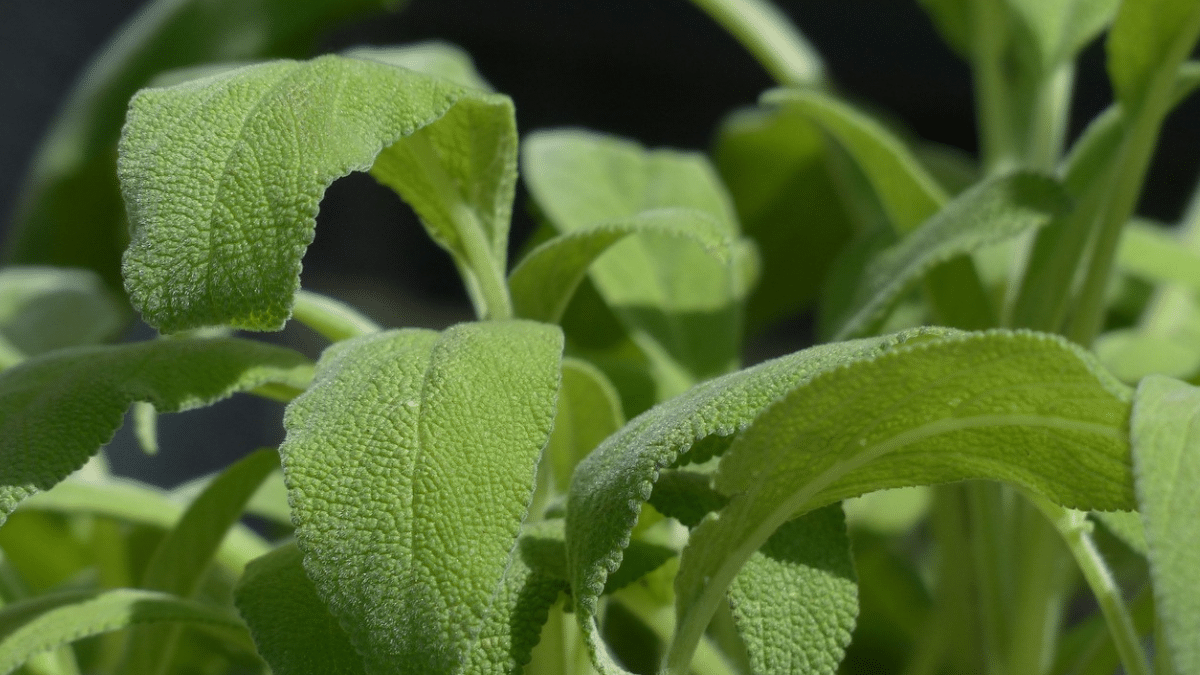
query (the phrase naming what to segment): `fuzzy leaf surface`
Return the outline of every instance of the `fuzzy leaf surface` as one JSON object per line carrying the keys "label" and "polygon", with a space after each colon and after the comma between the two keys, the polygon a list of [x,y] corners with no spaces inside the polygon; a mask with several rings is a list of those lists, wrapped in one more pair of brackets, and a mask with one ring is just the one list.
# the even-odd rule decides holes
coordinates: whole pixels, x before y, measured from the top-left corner
{"label": "fuzzy leaf surface", "polygon": [[120,428],[126,411],[134,401],[149,401],[161,412],[175,412],[204,406],[239,392],[254,390],[265,385],[277,385],[294,393],[307,386],[313,367],[305,356],[286,348],[240,339],[161,340],[107,347],[84,347],[59,351],[29,360],[0,374],[0,524],[21,500],[40,490],[47,490],[84,464]]}
{"label": "fuzzy leaf surface", "polygon": [[[132,101],[120,148],[119,174],[130,217],[132,241],[123,261],[127,290],[149,323],[167,332],[221,323],[254,330],[278,330],[289,316],[304,251],[312,239],[318,205],[327,187],[339,176],[368,170],[412,205],[435,240],[449,251],[462,269],[472,274],[502,270],[515,179],[516,135],[510,100],[376,60],[326,56],[305,62],[279,61],[246,67],[164,88],[143,90]],[[468,290],[478,288],[468,273]]]}
{"label": "fuzzy leaf surface", "polygon": [[1173,665],[1180,675],[1197,675],[1200,669],[1200,590],[1196,576],[1200,566],[1200,519],[1200,492],[1195,488],[1200,482],[1200,390],[1185,383],[1162,376],[1150,375],[1139,384],[1135,397],[1131,432],[1134,468],[1139,508],[1143,520],[1155,600]]}
{"label": "fuzzy leaf surface", "polygon": [[[424,330],[389,331],[344,341],[325,350],[312,388],[289,407],[284,421],[289,436],[280,449],[305,567],[318,592],[362,656],[368,673],[453,673],[510,672],[525,662],[537,634],[537,608],[524,605],[526,586],[521,566],[515,565],[517,536],[531,499],[538,460],[550,434],[559,384],[562,334],[550,325],[518,321],[461,324],[441,333]],[[538,602],[545,596],[530,589]]]}

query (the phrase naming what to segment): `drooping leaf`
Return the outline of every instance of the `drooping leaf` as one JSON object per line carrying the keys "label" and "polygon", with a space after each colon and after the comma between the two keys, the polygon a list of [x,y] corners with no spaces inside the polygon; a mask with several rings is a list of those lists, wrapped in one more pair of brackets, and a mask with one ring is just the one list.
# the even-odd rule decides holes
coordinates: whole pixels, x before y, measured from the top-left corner
{"label": "drooping leaf", "polygon": [[814,675],[830,675],[836,673],[850,639],[858,610],[857,584],[841,507],[834,504],[783,524],[746,563],[729,589],[729,601],[755,673],[806,673]]}
{"label": "drooping leaf", "polygon": [[385,332],[340,342],[325,351],[312,388],[290,406],[284,420],[289,436],[280,449],[305,567],[320,595],[364,659],[367,672],[432,674],[485,672],[462,664],[488,663],[493,672],[507,672],[523,663],[540,626],[531,623],[538,613],[524,605],[522,567],[513,565],[517,535],[530,501],[538,459],[550,433],[559,381],[562,339],[555,327],[527,322],[488,322],[458,325],[441,334],[420,329]]}
{"label": "drooping leaf", "polygon": [[248,625],[259,652],[276,675],[362,675],[366,672],[362,660],[336,618],[332,616],[302,567],[302,555],[295,543],[288,543],[253,561],[248,567],[236,586],[234,600],[239,612]]}
{"label": "drooping leaf", "polygon": [[1139,2],[1122,2],[1109,33],[1107,47],[1109,76],[1117,99],[1127,110],[1135,111],[1143,105],[1147,96],[1160,96],[1175,78],[1177,69],[1190,54],[1200,33],[1200,7],[1190,0],[1144,0]]}
{"label": "drooping leaf", "polygon": [[293,394],[305,388],[312,373],[310,361],[290,349],[239,339],[202,339],[159,340],[109,347],[80,347],[34,358],[0,374],[0,524],[22,499],[53,486],[86,462],[121,426],[125,412],[134,400],[151,401],[160,412],[180,411],[207,405],[236,393],[272,384]]}
{"label": "drooping leaf", "polygon": [[140,624],[165,622],[201,624],[228,630],[229,641],[248,651],[254,651],[244,624],[235,616],[228,612],[210,605],[160,592],[135,589],[120,588],[103,591],[70,591],[40,596],[8,605],[0,610],[0,673],[10,673],[35,654],[85,638]]}
{"label": "drooping leaf", "polygon": [[1130,406],[1128,390],[1098,366],[1091,354],[1057,337],[1033,333],[997,331],[948,335],[844,363],[791,390],[755,420],[722,456],[715,483],[717,490],[732,497],[727,507],[695,529],[683,554],[676,588],[679,629],[668,661],[683,667],[721,596],[744,563],[783,523],[814,508],[874,490],[976,479],[996,480],[1019,485],[1070,508],[1112,510],[1133,508],[1127,424]]}
{"label": "drooping leaf", "polygon": [[1152,375],[1141,381],[1134,398],[1131,435],[1138,507],[1143,519],[1156,607],[1175,671],[1183,675],[1200,674],[1200,645],[1195,638],[1200,632],[1200,589],[1195,580],[1200,564],[1200,519],[1200,492],[1195,488],[1200,482],[1200,394],[1196,388],[1166,377]]}
{"label": "drooping leaf", "polygon": [[130,97],[161,71],[214,61],[246,61],[267,58],[307,56],[320,33],[341,22],[402,5],[402,0],[157,0],[146,4],[114,33],[114,38],[92,59],[53,122],[34,159],[12,227],[5,257],[16,263],[61,265],[94,269],[114,289],[121,287],[120,256],[129,238],[124,209],[114,174],[117,142]]}
{"label": "drooping leaf", "polygon": [[938,264],[1045,225],[1056,213],[1065,209],[1067,198],[1063,190],[1052,180],[1032,174],[1020,173],[984,182],[963,193],[920,227],[894,245],[872,256],[864,271],[852,300],[840,320],[835,320],[834,339],[843,339],[869,331],[896,300]]}
{"label": "drooping leaf", "polygon": [[128,313],[105,286],[100,278],[89,270],[30,266],[0,268],[0,345],[14,349],[22,356],[33,356],[61,348],[101,343],[115,337],[125,323]]}
{"label": "drooping leaf", "polygon": [[[661,398],[678,393],[698,380],[728,371],[737,362],[740,338],[738,302],[744,290],[744,265],[751,261],[736,251],[731,264],[714,258],[704,247],[681,244],[679,237],[642,234],[616,244],[589,268],[594,286],[651,361]],[[661,208],[685,208],[703,211],[712,219],[699,226],[708,234],[714,223],[729,240],[738,238],[738,225],[729,199],[708,161],[699,154],[665,150],[647,150],[634,143],[583,131],[534,132],[522,145],[523,175],[541,213],[560,233],[571,233]]]}
{"label": "drooping leaf", "polygon": [[167,88],[143,90],[132,102],[121,144],[119,171],[131,221],[132,240],[123,262],[128,291],[148,322],[167,332],[221,323],[256,330],[275,330],[287,319],[299,283],[300,259],[312,238],[318,204],[330,182],[350,171],[369,171],[413,206],[434,239],[453,255],[475,300],[502,315],[507,298],[482,297],[501,282],[515,177],[516,137],[510,100],[375,60],[328,56],[306,62],[279,61],[243,68]]}

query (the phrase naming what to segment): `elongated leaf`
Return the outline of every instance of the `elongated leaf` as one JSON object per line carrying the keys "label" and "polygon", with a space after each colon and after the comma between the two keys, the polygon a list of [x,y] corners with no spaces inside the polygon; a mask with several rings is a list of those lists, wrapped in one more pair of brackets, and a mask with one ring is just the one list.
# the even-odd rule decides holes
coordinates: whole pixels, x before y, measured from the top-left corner
{"label": "elongated leaf", "polygon": [[888,337],[822,345],[701,384],[635,418],[587,457],[577,468],[572,485],[566,519],[566,534],[572,587],[576,611],[584,635],[603,673],[623,672],[609,658],[600,643],[596,623],[597,601],[610,571],[619,568],[634,525],[663,468],[688,461],[694,451],[726,447],[704,439],[731,436],[750,425],[759,414],[780,397],[824,371],[877,352],[884,352],[908,341],[930,339],[949,334],[945,329],[926,328]]}
{"label": "elongated leaf", "polygon": [[523,586],[512,563],[518,529],[529,505],[538,460],[550,432],[559,380],[562,338],[555,327],[527,322],[488,322],[455,326],[441,334],[417,329],[387,332],[341,342],[325,351],[312,389],[293,403],[284,419],[289,437],[280,450],[305,566],[318,591],[365,660],[367,672],[420,674],[482,672],[463,663],[489,663],[495,672],[508,672],[528,658],[533,613],[507,603],[522,599]]}
{"label": "elongated leaf", "polygon": [[282,546],[250,563],[235,589],[235,605],[249,627],[257,649],[276,675],[360,675],[365,673],[362,657],[356,652],[345,632],[324,604],[302,566],[302,554],[293,542]]}
{"label": "elongated leaf", "polygon": [[0,375],[0,524],[21,500],[40,490],[48,489],[84,464],[121,426],[125,412],[134,400],[151,401],[159,411],[172,412],[204,406],[238,392],[272,384],[294,391],[303,390],[311,376],[311,364],[305,357],[289,349],[233,338],[206,340],[160,340],[110,347],[88,347],[65,350],[32,359]]}
{"label": "elongated leaf", "polygon": [[1006,0],[1014,13],[1021,18],[1032,35],[1042,60],[1043,67],[1048,73],[1058,63],[1075,57],[1078,51],[1098,35],[1111,21],[1121,0]]}
{"label": "elongated leaf", "polygon": [[1109,34],[1107,45],[1109,75],[1118,101],[1129,110],[1137,110],[1151,92],[1174,80],[1176,70],[1190,54],[1200,33],[1200,6],[1190,0],[1143,0],[1139,2],[1122,2]]}
{"label": "elongated leaf", "polygon": [[1200,519],[1200,492],[1195,488],[1200,482],[1200,392],[1194,387],[1170,378],[1152,375],[1142,381],[1135,394],[1131,434],[1139,511],[1143,518],[1157,611],[1162,623],[1175,672],[1185,675],[1200,674],[1200,645],[1195,637],[1200,634],[1200,586],[1195,579],[1200,566]]}
{"label": "elongated leaf", "polygon": [[825,67],[820,55],[785,13],[781,12],[770,0],[693,0],[694,4],[706,12],[740,42],[779,84],[819,87],[827,85]]}
{"label": "elongated leaf", "polygon": [[[738,303],[743,292],[743,257],[735,254],[732,264],[715,259],[704,247],[680,244],[678,237],[640,235],[615,244],[604,257],[592,264],[589,275],[597,290],[651,361],[661,398],[678,393],[700,379],[727,372],[737,361],[740,337]],[[712,220],[696,227],[708,237],[714,223],[727,238],[737,239],[738,228],[730,201],[708,161],[699,154],[665,150],[647,150],[631,142],[582,131],[536,132],[525,139],[522,150],[524,178],[543,215],[560,233],[571,233],[662,208],[691,208],[707,213]]]}
{"label": "elongated leaf", "polygon": [[569,232],[552,239],[529,253],[510,274],[509,283],[517,316],[554,323],[560,320],[574,292],[587,273],[589,267],[611,247],[632,234],[644,233],[689,239],[705,249],[719,262],[729,262],[731,243],[724,228],[705,212],[686,208],[670,208],[646,211],[625,219]]}
{"label": "elongated leaf", "polygon": [[831,675],[836,672],[850,639],[858,609],[856,580],[841,506],[831,505],[786,523],[777,530],[760,550],[751,556],[729,589],[729,601],[755,673],[805,673],[815,675]]}
{"label": "elongated leaf", "polygon": [[369,171],[411,203],[436,241],[452,253],[475,295],[494,287],[502,272],[515,179],[516,137],[510,100],[374,60],[328,56],[305,62],[273,62],[240,69],[162,89],[143,90],[132,102],[121,144],[120,176],[131,219],[132,240],[123,264],[130,295],[148,321],[166,332],[222,323],[257,330],[277,330],[287,318],[299,282],[300,259],[312,238],[317,206],[328,184],[351,171]]}
{"label": "elongated leaf", "polygon": [[27,357],[62,348],[100,343],[115,337],[125,322],[128,312],[113,296],[98,276],[88,270],[31,266],[27,267],[10,267],[0,270],[0,339]]}
{"label": "elongated leaf", "polygon": [[306,56],[320,33],[343,21],[403,4],[401,0],[156,0],[141,7],[92,60],[61,108],[35,157],[11,231],[5,257],[16,262],[86,267],[97,271],[112,288],[120,288],[120,255],[128,240],[125,210],[114,175],[115,149],[130,97],[160,71],[213,61],[247,61],[265,58]]}
{"label": "elongated leaf", "polygon": [[1130,407],[1128,389],[1104,372],[1087,352],[1057,337],[1032,333],[992,332],[951,335],[845,363],[794,389],[757,418],[723,456],[716,477],[716,489],[731,497],[729,505],[695,529],[683,554],[677,585],[677,615],[681,620],[669,660],[677,666],[685,665],[721,594],[749,558],[781,524],[816,507],[875,490],[976,479],[997,480],[1019,485],[1070,508],[1103,510],[1132,509],[1133,501],[1127,426]]}
{"label": "elongated leaf", "polygon": [[122,588],[103,591],[74,591],[42,596],[11,604],[0,610],[0,673],[10,673],[35,654],[88,637],[140,624],[167,622],[195,623],[227,629],[234,644],[240,643],[249,651],[254,650],[244,625],[235,615],[214,607],[161,592]]}
{"label": "elongated leaf", "polygon": [[860,280],[854,297],[840,321],[834,339],[842,339],[867,332],[898,298],[938,264],[1047,224],[1056,213],[1066,208],[1067,195],[1054,181],[1035,175],[1022,173],[985,182],[963,193],[915,231],[896,244],[873,256]]}

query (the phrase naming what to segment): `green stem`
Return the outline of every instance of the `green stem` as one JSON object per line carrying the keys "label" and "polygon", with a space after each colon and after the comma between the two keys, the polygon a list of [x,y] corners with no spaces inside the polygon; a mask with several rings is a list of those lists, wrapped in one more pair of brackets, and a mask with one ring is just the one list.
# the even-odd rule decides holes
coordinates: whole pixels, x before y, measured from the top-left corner
{"label": "green stem", "polygon": [[1024,167],[1049,174],[1054,172],[1062,156],[1069,119],[1070,101],[1074,81],[1075,67],[1073,61],[1065,61],[1056,67],[1047,75],[1040,78],[1034,97],[1034,102],[1028,117],[1026,144],[1024,152]]}
{"label": "green stem", "polygon": [[1000,675],[1008,671],[1002,657],[1007,640],[1005,632],[1006,623],[1004,580],[1008,577],[1001,572],[999,567],[1005,554],[1009,549],[1003,545],[1002,511],[998,503],[998,486],[985,483],[963,485],[970,513],[970,520],[973,526],[969,544],[974,571],[982,633],[982,643],[986,672],[992,675]]}
{"label": "green stem", "polygon": [[[638,586],[634,585],[626,588],[611,597],[640,620],[665,644],[670,643],[675,625],[673,606],[659,603]],[[685,675],[690,672],[696,675],[736,675],[737,671],[722,652],[716,648],[708,637],[704,636],[699,640],[690,665],[669,671]]]}
{"label": "green stem", "polygon": [[294,297],[293,318],[309,327],[332,342],[335,342],[379,331],[380,327],[375,323],[350,305],[326,296],[298,289]]}
{"label": "green stem", "polygon": [[818,53],[783,12],[766,0],[693,0],[693,2],[738,40],[779,84],[824,88],[827,84],[824,64]]}
{"label": "green stem", "polygon": [[1012,94],[1005,68],[1004,54],[1009,35],[1009,21],[1006,7],[998,0],[985,0],[973,3],[973,49],[971,57],[975,83],[976,105],[984,169],[987,175],[997,175],[1016,168],[1019,160],[1011,106]]}
{"label": "green stem", "polygon": [[1064,508],[1038,495],[1030,493],[1027,497],[1049,521],[1064,540],[1095,597],[1106,621],[1127,675],[1151,675],[1150,666],[1130,614],[1105,562],[1096,548],[1090,534],[1091,526],[1085,513]]}

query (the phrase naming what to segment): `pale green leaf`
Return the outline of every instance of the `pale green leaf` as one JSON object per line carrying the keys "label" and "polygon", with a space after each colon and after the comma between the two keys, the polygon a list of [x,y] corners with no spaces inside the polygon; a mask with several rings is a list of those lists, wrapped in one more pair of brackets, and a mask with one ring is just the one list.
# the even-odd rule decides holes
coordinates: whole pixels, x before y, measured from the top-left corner
{"label": "pale green leaf", "polygon": [[868,332],[902,294],[938,265],[961,255],[973,252],[984,246],[1000,242],[1045,225],[1056,213],[1065,209],[1067,202],[1066,194],[1054,181],[1032,174],[1021,173],[984,182],[961,194],[916,230],[893,245],[872,256],[858,282],[857,290],[842,316],[834,321],[834,339],[843,339]]}
{"label": "pale green leaf", "polygon": [[969,59],[972,52],[973,37],[975,32],[971,0],[918,0],[930,17],[946,42],[963,57]]}
{"label": "pale green leaf", "polygon": [[0,610],[0,673],[10,673],[35,654],[85,638],[140,624],[167,622],[202,624],[226,630],[231,643],[253,651],[245,626],[236,616],[220,608],[160,592],[122,588],[103,591],[72,591],[40,596],[8,605]]}
{"label": "pale green leaf", "polygon": [[457,45],[437,40],[428,42],[394,47],[356,47],[342,52],[344,56],[377,61],[444,78],[462,86],[491,92],[493,88],[487,83],[477,71],[469,54]]}
{"label": "pale green leaf", "polygon": [[1195,387],[1161,376],[1149,376],[1140,383],[1134,398],[1131,434],[1134,470],[1139,510],[1143,518],[1156,606],[1175,670],[1180,675],[1200,674],[1200,643],[1196,638],[1200,633],[1200,586],[1197,582],[1197,572],[1200,568],[1200,518],[1200,492],[1196,488],[1200,481],[1200,394]]}
{"label": "pale green leaf", "polygon": [[24,497],[53,486],[86,462],[118,430],[132,401],[151,401],[160,412],[173,412],[204,406],[236,393],[274,384],[294,393],[306,387],[312,372],[310,362],[296,351],[276,346],[233,338],[206,340],[160,340],[109,347],[83,347],[55,352],[25,362],[0,374],[0,524]]}
{"label": "pale green leaf", "polygon": [[1124,382],[1134,385],[1147,375],[1159,374],[1186,380],[1200,370],[1200,350],[1193,340],[1174,335],[1162,335],[1136,329],[1119,329],[1099,335],[1092,349],[1107,369]]}
{"label": "pale green leaf", "polygon": [[835,504],[784,523],[746,563],[729,589],[729,600],[735,621],[746,646],[754,673],[803,673],[813,675],[831,675],[836,672],[849,642],[858,611],[856,578],[841,507]]}
{"label": "pale green leaf", "polygon": [[251,562],[235,588],[234,600],[239,612],[249,627],[257,649],[276,675],[360,675],[365,673],[364,663],[335,617],[331,615],[302,566],[302,555],[294,543],[288,543]]}
{"label": "pale green leaf", "polygon": [[526,255],[510,275],[509,283],[517,316],[554,323],[559,322],[574,292],[592,264],[613,246],[630,235],[642,233],[689,240],[707,251],[717,262],[729,263],[731,242],[727,231],[705,212],[688,208],[665,208],[646,211],[630,217],[568,232],[546,242]]}
{"label": "pale green leaf", "polygon": [[1161,228],[1136,220],[1129,223],[1123,230],[1117,261],[1118,266],[1129,274],[1155,283],[1170,282],[1181,284],[1194,293],[1200,293],[1200,254],[1190,249],[1172,233]]}
{"label": "pale green leaf", "polygon": [[740,42],[779,84],[819,87],[826,85],[827,74],[821,56],[794,24],[786,13],[782,12],[771,0],[692,0],[695,4],[706,12]]}
{"label": "pale green leaf", "polygon": [[463,663],[487,663],[504,673],[528,659],[528,635],[537,631],[529,611],[506,603],[521,599],[519,569],[512,565],[519,528],[529,506],[537,463],[550,432],[559,382],[562,338],[556,327],[526,322],[487,322],[454,326],[442,334],[423,330],[390,331],[339,342],[324,352],[312,388],[290,406],[284,419],[289,437],[280,448],[300,547],[309,576],[365,661],[367,672],[436,674],[477,672]]}
{"label": "pale green leaf", "polygon": [[1043,68],[1048,72],[1060,62],[1074,59],[1078,51],[1099,35],[1112,20],[1121,0],[1007,0],[1008,6],[1021,18],[1033,37],[1042,60]]}
{"label": "pale green leaf", "polygon": [[906,342],[930,339],[949,334],[945,329],[928,328],[888,337],[822,345],[700,384],[684,394],[659,405],[631,421],[584,460],[576,470],[569,499],[566,519],[568,556],[575,607],[580,626],[598,664],[605,673],[623,672],[609,658],[600,641],[597,626],[598,600],[610,571],[618,569],[644,502],[651,497],[655,481],[665,467],[687,462],[694,447],[707,456],[725,447],[723,443],[702,440],[731,436],[750,425],[757,416],[777,399],[823,372],[876,352],[886,352]]}
{"label": "pale green leaf", "polygon": [[981,479],[1001,481],[1021,486],[1069,508],[1104,510],[1132,509],[1133,495],[1127,427],[1129,408],[1129,390],[1101,369],[1089,353],[1057,337],[1032,332],[955,333],[847,361],[794,388],[765,412],[723,453],[715,482],[716,490],[731,496],[728,506],[695,529],[683,553],[676,587],[679,628],[668,661],[676,671],[685,665],[721,596],[745,562],[784,522],[819,506],[880,489]]}
{"label": "pale green leaf", "polygon": [[[619,242],[590,267],[589,278],[650,361],[660,399],[681,392],[696,381],[729,371],[737,363],[740,338],[739,293],[744,287],[744,272],[715,258],[704,247],[680,244],[679,237],[643,234]],[[700,154],[668,150],[647,150],[633,142],[583,131],[536,132],[525,139],[522,149],[523,176],[541,213],[561,233],[570,233],[662,208],[688,208],[705,212],[712,220],[696,227],[710,230],[713,222],[728,239],[737,239],[738,227],[730,200],[709,162]],[[733,262],[749,259],[735,255]]]}
{"label": "pale green leaf", "polygon": [[102,280],[89,270],[30,266],[0,268],[0,341],[15,349],[23,356],[32,356],[62,348],[100,343],[113,338],[124,326],[128,312],[104,285]]}
{"label": "pale green leaf", "polygon": [[1159,96],[1155,92],[1169,85],[1176,76],[1176,70],[1190,54],[1200,33],[1200,5],[1192,0],[1140,0],[1122,2],[1109,33],[1107,45],[1109,75],[1117,100],[1129,110],[1135,111],[1143,105],[1147,96]]}
{"label": "pale green leaf", "polygon": [[1123,542],[1134,551],[1144,556],[1147,555],[1148,549],[1146,541],[1145,530],[1140,514],[1132,511],[1093,512],[1092,516],[1099,521]]}
{"label": "pale green leaf", "polygon": [[[511,102],[507,98],[461,87],[446,80],[372,60],[327,56],[306,62],[279,61],[242,68],[168,88],[143,90],[132,101],[120,148],[119,173],[130,216],[132,240],[124,261],[127,290],[149,323],[167,332],[218,324],[261,330],[278,329],[288,317],[299,282],[300,260],[312,238],[318,204],[328,185],[348,172],[368,170],[412,205],[435,240],[452,254],[477,301],[503,271],[515,176],[516,139]],[[506,299],[488,297],[487,306],[500,312]]]}

